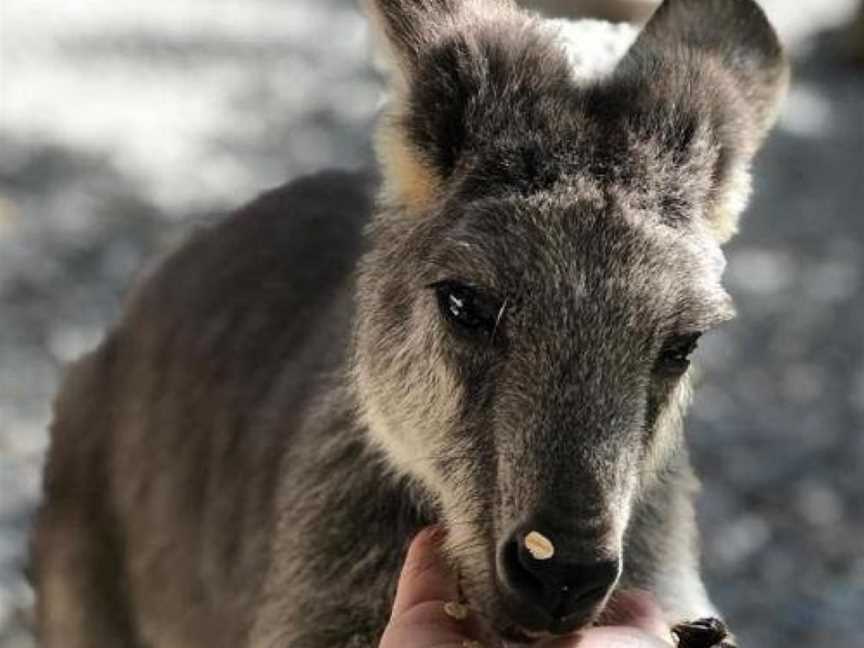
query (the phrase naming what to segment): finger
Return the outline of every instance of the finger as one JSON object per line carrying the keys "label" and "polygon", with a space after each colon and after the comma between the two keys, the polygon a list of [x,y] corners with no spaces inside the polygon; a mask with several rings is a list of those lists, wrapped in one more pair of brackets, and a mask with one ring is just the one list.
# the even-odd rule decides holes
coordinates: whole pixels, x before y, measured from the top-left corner
{"label": "finger", "polygon": [[617,591],[607,604],[600,621],[600,626],[627,626],[637,628],[666,642],[671,643],[672,638],[670,629],[660,608],[650,593],[637,590]]}
{"label": "finger", "polygon": [[392,615],[393,619],[421,603],[432,601],[445,602],[458,600],[458,585],[437,552],[439,535],[434,528],[430,527],[420,532],[410,545],[397,588]]}
{"label": "finger", "polygon": [[476,640],[477,636],[470,628],[471,624],[455,618],[447,613],[441,601],[431,601],[415,605],[391,621],[388,625],[382,638],[379,648],[459,648],[477,645]]}
{"label": "finger", "polygon": [[575,642],[553,647],[556,648],[670,648],[673,644],[636,628],[619,626],[610,626],[606,627],[596,627],[582,633]]}
{"label": "finger", "polygon": [[555,639],[542,644],[542,648],[668,648],[673,645],[671,633],[661,610],[650,593],[642,591],[617,591],[610,600],[598,622],[598,626],[583,631],[574,637]]}

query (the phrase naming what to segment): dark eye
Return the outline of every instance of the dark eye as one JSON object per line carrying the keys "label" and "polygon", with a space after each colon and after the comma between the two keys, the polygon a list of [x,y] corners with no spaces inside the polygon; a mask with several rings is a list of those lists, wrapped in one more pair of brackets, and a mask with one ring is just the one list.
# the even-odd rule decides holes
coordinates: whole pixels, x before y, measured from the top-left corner
{"label": "dark eye", "polygon": [[491,339],[498,325],[502,309],[501,304],[498,300],[485,295],[473,288],[457,282],[445,281],[430,286],[435,289],[440,310],[443,317],[457,327],[461,332],[485,337]]}
{"label": "dark eye", "polygon": [[672,337],[664,344],[655,367],[655,372],[662,375],[672,377],[679,376],[686,372],[690,365],[690,356],[697,347],[701,333],[690,334]]}

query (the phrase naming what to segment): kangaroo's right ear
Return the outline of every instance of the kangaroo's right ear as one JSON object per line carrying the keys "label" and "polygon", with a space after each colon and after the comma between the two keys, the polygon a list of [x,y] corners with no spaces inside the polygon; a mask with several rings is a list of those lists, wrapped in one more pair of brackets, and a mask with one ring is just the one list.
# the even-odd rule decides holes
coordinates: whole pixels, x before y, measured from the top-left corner
{"label": "kangaroo's right ear", "polygon": [[363,0],[373,31],[374,44],[389,78],[388,105],[377,132],[376,147],[384,178],[384,199],[392,204],[420,213],[442,192],[442,187],[457,164],[464,147],[466,126],[464,116],[484,79],[483,62],[488,60],[480,44],[493,25],[504,26],[527,20],[526,16],[518,12],[511,0]]}

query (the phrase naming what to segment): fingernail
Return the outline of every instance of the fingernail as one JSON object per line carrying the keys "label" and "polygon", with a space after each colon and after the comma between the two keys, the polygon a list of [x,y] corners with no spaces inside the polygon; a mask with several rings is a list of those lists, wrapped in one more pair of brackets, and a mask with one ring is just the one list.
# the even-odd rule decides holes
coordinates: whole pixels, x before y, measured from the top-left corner
{"label": "fingernail", "polygon": [[461,621],[467,619],[469,612],[467,607],[457,602],[447,602],[444,606],[444,612],[452,618]]}

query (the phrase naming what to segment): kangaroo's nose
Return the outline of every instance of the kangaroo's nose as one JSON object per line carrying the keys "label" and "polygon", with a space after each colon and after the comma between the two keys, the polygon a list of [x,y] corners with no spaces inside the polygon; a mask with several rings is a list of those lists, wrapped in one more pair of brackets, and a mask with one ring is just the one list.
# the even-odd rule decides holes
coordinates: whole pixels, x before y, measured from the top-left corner
{"label": "kangaroo's nose", "polygon": [[501,580],[504,587],[522,604],[527,604],[539,609],[551,618],[551,627],[558,627],[570,617],[579,616],[581,622],[607,594],[616,581],[619,573],[619,560],[580,561],[568,555],[564,539],[559,539],[549,538],[524,526],[516,530],[500,547]]}

